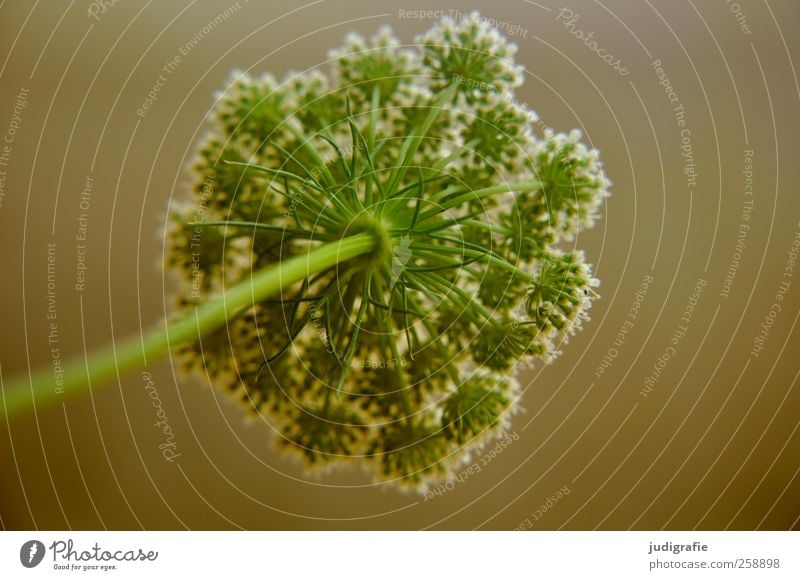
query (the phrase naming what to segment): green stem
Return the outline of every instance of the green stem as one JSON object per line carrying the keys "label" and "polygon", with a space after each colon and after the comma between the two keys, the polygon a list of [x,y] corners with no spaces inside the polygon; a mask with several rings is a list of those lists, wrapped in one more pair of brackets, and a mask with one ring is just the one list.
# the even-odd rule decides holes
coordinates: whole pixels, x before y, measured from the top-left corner
{"label": "green stem", "polygon": [[170,353],[171,348],[193,342],[223,325],[232,317],[253,304],[270,297],[295,283],[352,258],[371,252],[376,246],[375,238],[366,232],[311,249],[305,254],[291,258],[256,272],[249,278],[217,297],[201,305],[178,320],[164,322],[143,338],[139,336],[131,337],[93,353],[75,359],[65,365],[58,381],[52,368],[43,369],[27,376],[13,378],[2,386],[0,401],[0,420],[62,401],[68,397],[79,394],[117,379],[122,375],[142,368]]}

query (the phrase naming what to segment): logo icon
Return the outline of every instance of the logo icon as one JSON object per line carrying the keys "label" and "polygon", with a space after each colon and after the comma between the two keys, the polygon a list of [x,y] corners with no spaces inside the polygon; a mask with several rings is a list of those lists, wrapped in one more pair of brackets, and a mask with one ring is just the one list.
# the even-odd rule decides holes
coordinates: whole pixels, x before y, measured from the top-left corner
{"label": "logo icon", "polygon": [[20,560],[23,566],[27,568],[33,568],[40,564],[45,555],[45,547],[43,543],[37,540],[30,540],[23,544],[20,550]]}

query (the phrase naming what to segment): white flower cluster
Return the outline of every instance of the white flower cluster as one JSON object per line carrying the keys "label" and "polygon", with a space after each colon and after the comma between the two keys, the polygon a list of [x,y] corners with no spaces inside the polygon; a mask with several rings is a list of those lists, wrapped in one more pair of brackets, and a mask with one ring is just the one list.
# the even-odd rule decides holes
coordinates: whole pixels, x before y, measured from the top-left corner
{"label": "white flower cluster", "polygon": [[215,106],[213,131],[198,148],[193,199],[173,207],[168,265],[183,272],[186,283],[177,304],[185,311],[261,269],[357,233],[374,235],[379,250],[314,274],[229,319],[227,325],[184,350],[186,365],[226,390],[273,428],[282,447],[316,469],[353,462],[371,466],[378,480],[418,489],[446,480],[477,449],[508,432],[510,419],[519,409],[520,386],[512,375],[518,364],[551,357],[585,317],[596,283],[580,252],[563,253],[556,244],[592,224],[609,184],[595,151],[580,143],[580,133],[535,135],[537,116],[513,96],[523,70],[513,60],[515,47],[478,15],[457,22],[447,18],[418,40],[417,50],[404,47],[384,28],[369,40],[350,34],[341,48],[330,52],[332,72],[292,72],[280,83],[272,76],[236,72]]}
{"label": "white flower cluster", "polygon": [[591,149],[581,142],[582,132],[576,129],[567,134],[556,133],[550,128],[544,130],[544,139],[537,141],[531,152],[531,168],[543,184],[545,206],[540,211],[549,214],[551,224],[558,237],[567,240],[572,240],[581,229],[587,229],[593,226],[599,208],[608,194],[608,189],[611,184],[605,174],[596,149]]}
{"label": "white flower cluster", "polygon": [[423,48],[423,62],[438,78],[437,83],[443,84],[459,79],[475,83],[482,83],[495,91],[502,91],[515,88],[523,83],[522,68],[514,62],[513,57],[517,50],[516,44],[510,43],[486,20],[481,18],[478,12],[474,12],[468,17],[457,20],[445,16],[438,25],[416,39]]}

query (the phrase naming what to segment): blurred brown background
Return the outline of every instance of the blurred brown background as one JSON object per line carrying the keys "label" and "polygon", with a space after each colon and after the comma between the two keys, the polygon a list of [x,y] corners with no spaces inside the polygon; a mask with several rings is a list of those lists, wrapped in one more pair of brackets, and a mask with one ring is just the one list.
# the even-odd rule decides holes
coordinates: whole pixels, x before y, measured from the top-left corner
{"label": "blurred brown background", "polygon": [[[792,241],[800,230],[799,170],[800,100],[798,73],[800,6],[793,0],[736,3],[659,0],[648,2],[570,0],[450,2],[322,0],[305,4],[281,0],[176,2],[54,0],[0,3],[0,139],[11,138],[0,173],[0,368],[3,378],[50,361],[47,340],[47,243],[56,243],[57,322],[62,353],[70,356],[149,326],[164,317],[171,280],[162,276],[160,230],[170,195],[188,187],[186,166],[217,90],[233,67],[276,73],[318,66],[349,30],[369,34],[387,23],[408,43],[434,22],[403,17],[416,9],[479,10],[511,30],[528,75],[519,96],[556,130],[579,127],[600,150],[613,186],[601,223],[579,238],[603,283],[589,323],[554,364],[524,374],[526,412],[513,422],[519,439],[476,474],[431,500],[377,487],[357,469],[309,479],[298,464],[276,453],[264,427],[243,422],[240,408],[206,385],[179,377],[167,361],[149,369],[176,436],[179,461],[163,461],[152,406],[139,373],[87,396],[0,427],[0,525],[5,528],[406,529],[559,529],[780,529],[797,528],[800,514],[800,399],[797,322],[800,305],[800,268],[785,276]],[[685,112],[697,183],[684,175],[681,132],[653,64],[658,59]],[[640,393],[674,336],[698,279],[707,281],[687,329],[647,398]],[[167,77],[154,105],[143,118],[136,114],[165,65],[199,34],[203,36]],[[86,214],[86,289],[75,291],[80,213]],[[758,357],[750,353],[782,282],[790,282]],[[614,344],[644,278],[654,279],[623,343]],[[622,76],[575,35],[579,29],[630,71]],[[728,297],[720,296],[737,250],[741,223],[749,224]],[[745,197],[745,150],[752,150],[753,197]],[[93,180],[89,210],[80,208],[87,177]],[[202,28],[228,8],[230,15],[205,35]],[[569,493],[537,512],[565,485]],[[596,374],[605,356],[615,358],[602,375]],[[754,200],[748,222],[742,217],[746,199]]]}

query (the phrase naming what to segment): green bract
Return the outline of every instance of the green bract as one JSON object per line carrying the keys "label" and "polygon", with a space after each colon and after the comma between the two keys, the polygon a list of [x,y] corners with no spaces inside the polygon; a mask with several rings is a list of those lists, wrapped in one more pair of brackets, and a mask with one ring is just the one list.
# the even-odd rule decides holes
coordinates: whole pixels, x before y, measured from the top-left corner
{"label": "green bract", "polygon": [[282,444],[317,466],[354,460],[374,465],[378,478],[422,488],[446,477],[476,449],[505,430],[518,407],[519,386],[513,376],[515,365],[532,357],[551,358],[584,316],[595,282],[580,252],[564,253],[555,246],[591,224],[608,185],[595,152],[578,142],[579,134],[536,133],[537,117],[516,99],[512,90],[522,82],[521,68],[512,61],[514,47],[476,16],[457,22],[447,19],[417,40],[416,48],[403,48],[386,28],[369,40],[350,34],[342,48],[331,52],[331,76],[315,71],[289,74],[284,81],[237,72],[216,103],[213,129],[197,151],[195,196],[172,209],[169,264],[185,273],[186,284],[178,306],[187,311],[263,268],[358,233],[372,239],[371,252],[313,272],[272,299],[259,301],[183,352],[188,365],[204,373],[275,427]]}

